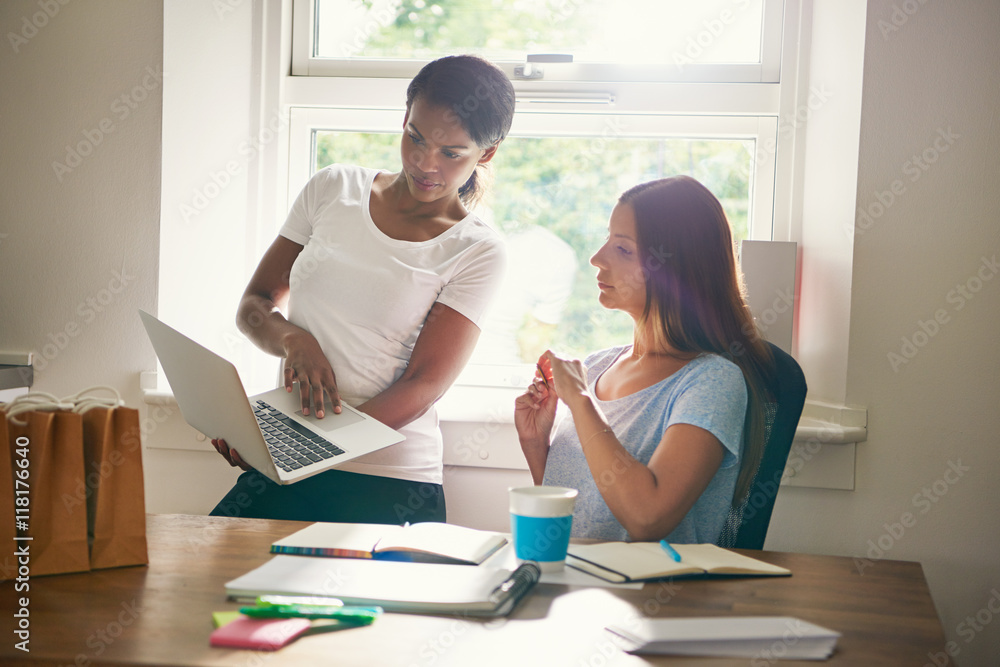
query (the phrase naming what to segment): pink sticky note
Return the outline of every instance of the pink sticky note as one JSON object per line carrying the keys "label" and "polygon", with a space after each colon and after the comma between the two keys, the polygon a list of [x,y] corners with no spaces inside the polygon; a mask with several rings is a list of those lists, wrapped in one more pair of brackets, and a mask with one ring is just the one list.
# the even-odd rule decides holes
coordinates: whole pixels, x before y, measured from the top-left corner
{"label": "pink sticky note", "polygon": [[220,647],[266,650],[276,650],[286,645],[310,628],[311,624],[308,619],[300,618],[276,619],[255,619],[247,617],[242,617],[213,631],[210,637],[210,645]]}

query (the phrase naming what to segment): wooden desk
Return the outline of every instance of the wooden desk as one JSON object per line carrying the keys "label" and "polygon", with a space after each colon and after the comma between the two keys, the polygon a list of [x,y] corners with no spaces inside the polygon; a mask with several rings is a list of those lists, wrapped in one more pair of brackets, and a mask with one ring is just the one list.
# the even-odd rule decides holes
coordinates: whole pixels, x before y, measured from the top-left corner
{"label": "wooden desk", "polygon": [[[572,666],[683,664],[685,659],[633,657],[614,648],[602,628],[610,623],[626,623],[637,615],[665,617],[751,615],[789,615],[842,632],[838,651],[825,665],[924,665],[930,653],[941,652],[946,642],[919,563],[880,560],[859,575],[851,558],[765,552],[747,553],[793,570],[793,577],[659,582],[638,590],[538,585],[509,618],[490,620],[386,614],[372,626],[303,638],[276,653],[215,649],[208,645],[212,611],[235,610],[239,605],[224,599],[224,583],[267,561],[269,543],[307,525],[302,523],[176,515],[148,516],[149,566],[31,579],[28,593],[16,593],[13,581],[0,584],[0,607],[4,612],[0,663],[7,665],[239,665],[244,667],[318,664],[421,667],[445,665]],[[30,655],[16,649],[10,610],[15,609],[18,596],[30,597]],[[813,662],[760,660],[687,659],[700,667],[720,665],[817,665]]]}

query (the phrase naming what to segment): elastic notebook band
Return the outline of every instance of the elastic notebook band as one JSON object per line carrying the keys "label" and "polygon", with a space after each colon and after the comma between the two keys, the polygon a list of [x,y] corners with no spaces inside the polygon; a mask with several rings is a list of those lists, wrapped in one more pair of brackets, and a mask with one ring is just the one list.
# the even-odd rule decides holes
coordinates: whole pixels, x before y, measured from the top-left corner
{"label": "elastic notebook band", "polygon": [[518,600],[533,586],[537,583],[541,575],[541,569],[537,564],[531,561],[526,561],[514,570],[508,579],[501,584],[491,593],[490,600],[494,603],[498,603],[507,598]]}

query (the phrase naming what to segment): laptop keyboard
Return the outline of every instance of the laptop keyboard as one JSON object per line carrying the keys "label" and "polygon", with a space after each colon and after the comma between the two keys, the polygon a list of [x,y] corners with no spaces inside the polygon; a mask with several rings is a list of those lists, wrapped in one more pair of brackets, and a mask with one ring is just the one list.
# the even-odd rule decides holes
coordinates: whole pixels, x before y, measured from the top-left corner
{"label": "laptop keyboard", "polygon": [[323,460],[344,454],[343,450],[285,415],[262,400],[257,400],[254,412],[268,447],[277,466],[287,472],[293,471]]}

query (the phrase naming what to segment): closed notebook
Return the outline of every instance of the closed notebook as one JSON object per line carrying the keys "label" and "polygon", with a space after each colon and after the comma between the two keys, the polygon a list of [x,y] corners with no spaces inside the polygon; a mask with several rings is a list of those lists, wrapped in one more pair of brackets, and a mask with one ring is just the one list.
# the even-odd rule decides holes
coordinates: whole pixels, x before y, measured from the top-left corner
{"label": "closed notebook", "polygon": [[805,659],[820,660],[828,658],[835,648],[840,633],[796,618],[763,616],[759,617],[717,617],[701,618],[645,619],[627,626],[612,625],[605,628],[616,636],[616,642],[627,652],[641,654],[759,658],[763,663],[772,664],[771,659]]}
{"label": "closed notebook", "polygon": [[712,544],[675,544],[671,546],[681,555],[681,562],[674,561],[657,542],[608,542],[588,545],[570,545],[566,561],[568,565],[603,579],[618,583],[651,580],[673,577],[722,576],[790,576],[790,570],[736,553]]}
{"label": "closed notebook", "polygon": [[377,605],[390,612],[451,614],[456,613],[484,616],[500,616],[508,614],[539,579],[540,571],[536,563],[526,562],[512,571],[506,569],[448,564],[411,563],[362,559],[335,559],[318,557],[279,555],[257,568],[225,585],[226,595],[232,599],[251,600],[263,595],[324,596],[337,597],[348,605]]}
{"label": "closed notebook", "polygon": [[451,524],[431,522],[403,525],[333,523],[315,523],[272,544],[271,553],[313,556],[359,558],[422,562],[467,564],[478,565],[508,542],[503,534],[473,529]]}

